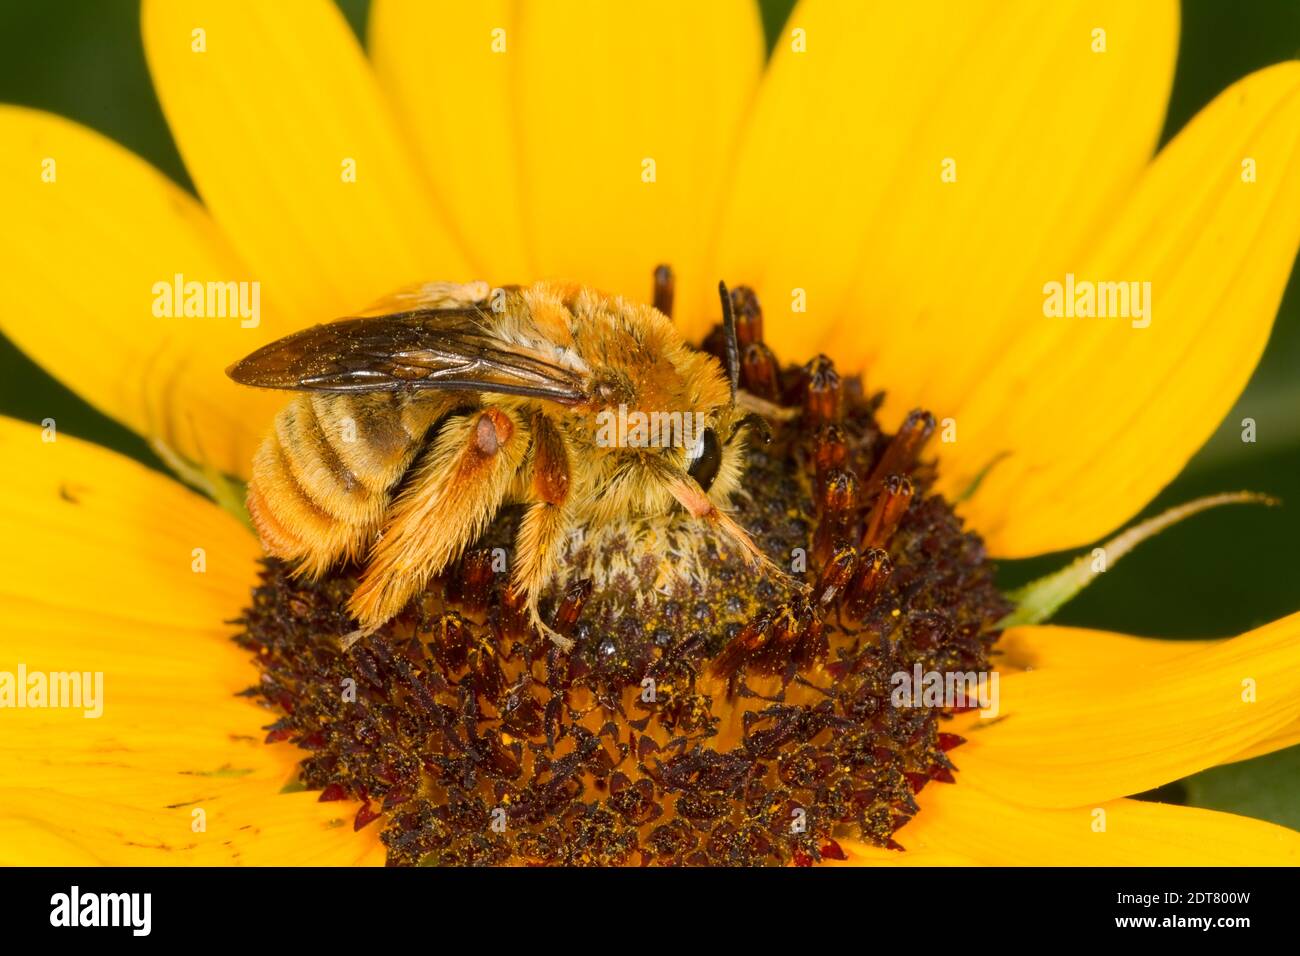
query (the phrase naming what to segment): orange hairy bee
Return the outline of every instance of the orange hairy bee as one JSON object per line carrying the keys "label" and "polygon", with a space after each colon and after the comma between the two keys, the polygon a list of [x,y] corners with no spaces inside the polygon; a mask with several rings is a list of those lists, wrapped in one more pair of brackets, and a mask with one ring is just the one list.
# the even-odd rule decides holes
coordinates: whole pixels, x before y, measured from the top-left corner
{"label": "orange hairy bee", "polygon": [[491,290],[484,284],[430,284],[397,294],[361,314],[294,333],[252,353],[227,371],[240,384],[301,392],[280,413],[255,458],[246,504],[267,553],[295,563],[300,573],[317,578],[341,560],[360,560],[365,567],[348,607],[365,635],[387,621],[478,538],[505,504],[522,504],[511,585],[525,597],[532,623],[564,647],[571,643],[540,621],[538,596],[555,572],[567,538],[632,516],[665,514],[678,506],[737,546],[750,563],[768,563],[725,507],[742,471],[747,411],[737,400],[735,330],[730,298],[722,288],[730,375],[714,357],[690,347],[662,310],[577,285],[543,282]]}

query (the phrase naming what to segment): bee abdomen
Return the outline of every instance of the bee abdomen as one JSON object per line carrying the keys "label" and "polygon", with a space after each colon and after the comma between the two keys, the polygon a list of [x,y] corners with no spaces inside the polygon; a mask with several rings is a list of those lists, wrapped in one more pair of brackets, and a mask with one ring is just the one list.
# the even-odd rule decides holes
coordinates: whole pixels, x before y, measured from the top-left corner
{"label": "bee abdomen", "polygon": [[364,525],[378,520],[382,513],[385,485],[362,481],[342,457],[317,416],[313,402],[301,397],[288,405],[277,417],[275,424],[275,436],[285,456],[287,469],[302,492],[332,518],[348,524]]}
{"label": "bee abdomen", "polygon": [[[304,448],[291,445],[281,435],[286,431],[281,420],[291,413],[287,409],[280,414],[275,430],[265,438],[254,459],[252,480],[249,484],[248,509],[266,551],[275,556],[300,563],[300,571],[313,577],[322,573],[339,558],[357,556],[366,544],[367,530],[365,522],[337,516],[321,505],[296,475],[304,469],[292,464],[308,453]],[[359,508],[356,517],[363,516]]]}
{"label": "bee abdomen", "polygon": [[267,553],[299,563],[300,572],[317,577],[340,559],[358,559],[369,546],[382,521],[393,487],[400,481],[422,443],[435,410],[423,407],[413,412],[407,406],[420,403],[398,395],[299,395],[277,415],[275,426],[255,455],[248,499],[249,512]]}
{"label": "bee abdomen", "polygon": [[429,427],[448,403],[445,397],[428,394],[413,398],[399,393],[381,392],[357,396],[313,394],[300,399],[309,407],[318,433],[349,478],[368,490],[386,492],[405,474]]}

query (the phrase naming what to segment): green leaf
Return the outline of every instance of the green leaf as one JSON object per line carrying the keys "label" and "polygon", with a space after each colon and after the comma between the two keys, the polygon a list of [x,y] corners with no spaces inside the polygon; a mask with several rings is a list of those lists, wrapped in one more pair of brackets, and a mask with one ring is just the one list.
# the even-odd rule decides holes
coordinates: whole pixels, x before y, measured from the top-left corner
{"label": "green leaf", "polygon": [[1296,796],[1300,791],[1300,747],[1293,747],[1246,761],[1212,768],[1184,779],[1188,805],[1252,817],[1300,830],[1300,802]]}
{"label": "green leaf", "polygon": [[[1276,500],[1268,496],[1252,492],[1228,492],[1197,499],[1167,510],[1122,532],[1101,546],[1078,558],[1057,572],[1038,579],[1007,595],[1017,608],[996,624],[999,629],[1042,623],[1050,619],[1057,610],[1095,580],[1098,574],[1106,570],[1143,541],[1197,513],[1226,504],[1250,503],[1277,504]],[[1102,562],[1100,568],[1095,567],[1098,561]]]}

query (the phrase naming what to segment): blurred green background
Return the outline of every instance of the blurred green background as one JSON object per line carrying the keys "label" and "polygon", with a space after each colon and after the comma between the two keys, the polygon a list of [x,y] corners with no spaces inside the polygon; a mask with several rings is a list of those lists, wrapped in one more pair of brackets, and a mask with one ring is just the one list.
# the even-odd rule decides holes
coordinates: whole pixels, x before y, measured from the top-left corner
{"label": "blurred green background", "polygon": [[[1201,515],[1147,543],[1108,572],[1057,616],[1059,622],[1169,638],[1228,636],[1300,609],[1300,397],[1300,277],[1293,273],[1268,349],[1247,391],[1185,471],[1144,514],[1214,491],[1245,489],[1267,492],[1283,500],[1282,508],[1231,507]],[[153,92],[142,52],[136,0],[0,0],[0,102],[18,103],[62,114],[100,131],[143,156],[180,183],[192,189]],[[1300,55],[1300,0],[1183,0],[1180,56],[1163,139],[1167,140],[1224,87],[1257,68]],[[1300,829],[1300,747],[1269,756],[1203,773],[1160,790],[1159,798],[1272,819]],[[53,416],[64,431],[100,442],[161,468],[143,442],[63,389],[0,336],[0,413],[31,421]],[[1061,566],[1072,554],[1004,564],[1001,577],[1010,588]],[[778,33],[794,0],[762,0],[769,45]],[[363,36],[369,0],[337,0],[354,29]],[[1254,445],[1240,441],[1240,420],[1253,417],[1259,431]]]}

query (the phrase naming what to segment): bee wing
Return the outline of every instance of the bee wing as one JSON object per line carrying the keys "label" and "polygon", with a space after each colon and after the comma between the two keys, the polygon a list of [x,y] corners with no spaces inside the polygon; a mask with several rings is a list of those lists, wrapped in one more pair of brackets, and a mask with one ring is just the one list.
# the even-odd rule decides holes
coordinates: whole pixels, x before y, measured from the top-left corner
{"label": "bee wing", "polygon": [[431,389],[505,393],[542,398],[571,405],[586,399],[583,376],[525,348],[503,341],[490,333],[491,315],[475,307],[446,309],[420,309],[374,317],[348,318],[299,331],[262,347],[226,370],[229,377],[242,384],[267,388],[344,393]]}
{"label": "bee wing", "polygon": [[441,282],[428,282],[412,284],[396,290],[370,304],[350,317],[378,317],[424,309],[444,309],[467,308],[486,304],[491,292],[489,285],[483,281],[467,283]]}

